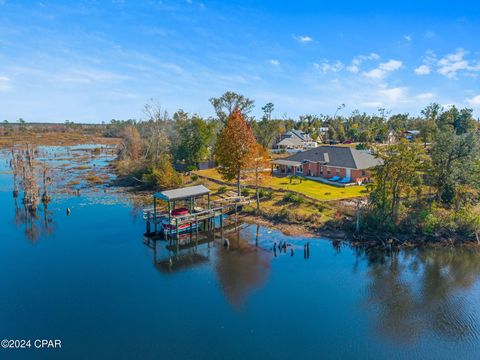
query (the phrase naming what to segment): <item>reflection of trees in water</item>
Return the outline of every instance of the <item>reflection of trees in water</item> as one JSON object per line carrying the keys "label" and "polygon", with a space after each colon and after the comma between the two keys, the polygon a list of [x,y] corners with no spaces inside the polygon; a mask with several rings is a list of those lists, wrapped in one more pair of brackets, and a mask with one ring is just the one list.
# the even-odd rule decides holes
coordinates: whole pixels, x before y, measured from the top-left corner
{"label": "reflection of trees in water", "polygon": [[40,215],[38,211],[33,213],[24,206],[19,206],[16,197],[14,200],[14,222],[17,227],[23,226],[25,235],[27,239],[34,243],[40,239],[43,233],[46,237],[53,232],[52,221],[53,223],[52,214],[48,209],[48,204],[46,203],[38,209],[44,214]]}
{"label": "reflection of trees in water", "polygon": [[411,341],[425,333],[432,332],[437,336],[451,340],[459,340],[478,335],[479,330],[476,324],[474,314],[469,313],[468,304],[460,291],[469,289],[476,281],[480,273],[480,252],[473,249],[456,249],[432,249],[408,251],[386,255],[377,251],[370,251],[364,254],[369,264],[368,276],[370,280],[366,301],[368,305],[375,306],[379,316],[377,327],[380,333],[399,341]]}
{"label": "reflection of trees in water", "polygon": [[255,246],[258,241],[257,236],[252,240],[249,233],[238,232],[227,235],[230,244],[229,248],[224,248],[218,249],[216,265],[215,266],[218,278],[226,297],[235,308],[240,308],[246,301],[249,295],[254,289],[258,288],[265,282],[269,275],[270,267],[269,256],[265,251]]}

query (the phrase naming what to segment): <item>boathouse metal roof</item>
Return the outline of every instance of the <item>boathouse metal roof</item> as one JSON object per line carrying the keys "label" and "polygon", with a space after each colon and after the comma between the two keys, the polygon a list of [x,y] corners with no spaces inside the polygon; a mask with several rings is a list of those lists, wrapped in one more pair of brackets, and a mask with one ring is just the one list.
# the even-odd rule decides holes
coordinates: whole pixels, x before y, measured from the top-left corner
{"label": "boathouse metal roof", "polygon": [[210,193],[209,189],[202,185],[197,185],[199,186],[194,186],[181,188],[159,192],[154,194],[154,197],[162,200],[169,201],[179,200],[206,195]]}

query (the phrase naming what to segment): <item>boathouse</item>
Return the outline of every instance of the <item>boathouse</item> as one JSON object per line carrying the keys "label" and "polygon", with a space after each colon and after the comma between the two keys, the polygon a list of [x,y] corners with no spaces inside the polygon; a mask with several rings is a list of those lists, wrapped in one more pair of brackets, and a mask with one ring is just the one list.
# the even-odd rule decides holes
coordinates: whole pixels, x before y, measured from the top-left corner
{"label": "boathouse", "polygon": [[[210,197],[210,190],[202,185],[193,186],[158,192],[153,194],[153,208],[144,209],[143,213],[143,217],[146,222],[146,235],[151,234],[151,224],[155,225],[153,235],[158,233],[170,236],[174,235],[178,238],[179,233],[196,231],[198,233],[200,226],[204,231],[215,227],[215,219],[218,218],[220,222],[220,227],[223,228],[223,215],[232,212],[236,214],[241,207],[252,201],[241,196],[228,197],[217,200],[211,204]],[[158,201],[167,202],[167,209],[163,206],[160,208]],[[197,201],[202,197],[204,201]]]}

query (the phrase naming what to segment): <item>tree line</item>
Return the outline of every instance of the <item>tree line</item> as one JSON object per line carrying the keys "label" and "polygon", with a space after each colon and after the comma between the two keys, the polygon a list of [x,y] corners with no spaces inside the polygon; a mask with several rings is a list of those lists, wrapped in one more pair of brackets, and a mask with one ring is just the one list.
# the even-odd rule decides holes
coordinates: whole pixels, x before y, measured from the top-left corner
{"label": "tree line", "polygon": [[421,129],[421,140],[430,142],[428,146],[421,142],[402,140],[391,146],[374,146],[374,153],[383,160],[383,165],[376,167],[373,171],[375,180],[371,194],[366,222],[368,226],[378,229],[396,231],[400,229],[407,232],[418,232],[429,235],[440,234],[447,236],[462,234],[468,237],[475,236],[480,243],[480,136],[477,122],[473,120],[470,109],[457,110],[453,107],[445,112],[437,103],[427,107],[422,113],[425,117]]}
{"label": "tree line", "polygon": [[425,143],[431,142],[437,128],[443,124],[450,124],[460,131],[478,127],[478,120],[474,119],[471,109],[458,109],[454,106],[446,110],[436,103],[431,104],[421,111],[421,116],[411,116],[407,114],[390,115],[385,109],[379,109],[378,114],[369,115],[355,110],[349,116],[303,115],[297,119],[285,118],[280,119],[273,116],[275,108],[274,104],[268,103],[261,107],[263,114],[259,119],[250,115],[256,103],[252,100],[234,92],[228,92],[217,98],[211,98],[210,101],[216,113],[215,117],[205,118],[179,110],[171,116],[158,105],[154,103],[147,105],[144,109],[148,119],[144,121],[128,120],[112,120],[104,134],[108,136],[124,136],[123,129],[131,125],[137,129],[141,138],[148,139],[154,134],[162,133],[164,138],[163,148],[167,148],[175,164],[183,164],[187,167],[195,167],[199,162],[214,158],[215,142],[219,133],[234,110],[238,109],[251,128],[257,142],[267,149],[271,147],[278,135],[295,128],[310,134],[314,140],[321,142],[343,142],[347,140],[366,144],[385,143],[392,135],[399,137],[405,130],[419,130],[419,139]]}

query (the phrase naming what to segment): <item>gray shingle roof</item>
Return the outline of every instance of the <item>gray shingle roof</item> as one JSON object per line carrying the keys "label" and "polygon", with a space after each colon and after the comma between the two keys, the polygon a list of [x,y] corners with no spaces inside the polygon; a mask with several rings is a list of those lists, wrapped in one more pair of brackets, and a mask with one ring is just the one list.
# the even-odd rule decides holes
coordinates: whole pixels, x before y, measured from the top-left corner
{"label": "gray shingle roof", "polygon": [[[297,153],[288,157],[282,159],[284,160],[298,162],[303,162],[307,161],[324,163],[330,166],[342,167],[356,169],[367,169],[381,164],[382,160],[364,151],[357,150],[350,147],[332,146],[320,146],[315,148]],[[326,159],[325,158],[325,154],[327,154]]]}
{"label": "gray shingle roof", "polygon": [[283,159],[277,159],[273,161],[271,161],[275,164],[280,165],[295,166],[299,166],[303,163],[299,161],[293,161],[282,158]]}
{"label": "gray shingle roof", "polygon": [[293,129],[289,132],[294,135],[299,139],[303,141],[312,141],[310,135],[302,131]]}
{"label": "gray shingle roof", "polygon": [[285,138],[279,142],[278,141],[277,146],[302,146],[303,142],[303,141],[296,137],[291,137],[289,138]]}

